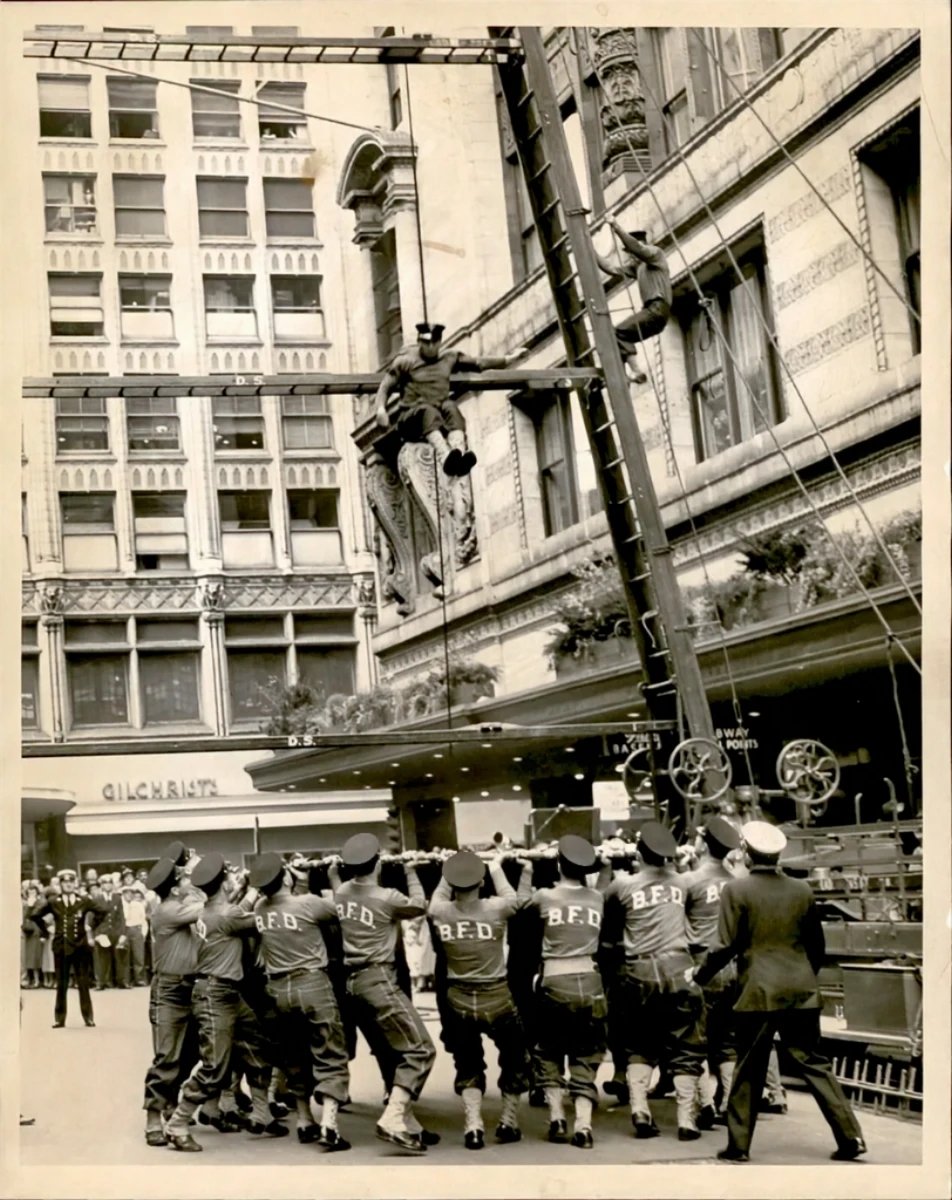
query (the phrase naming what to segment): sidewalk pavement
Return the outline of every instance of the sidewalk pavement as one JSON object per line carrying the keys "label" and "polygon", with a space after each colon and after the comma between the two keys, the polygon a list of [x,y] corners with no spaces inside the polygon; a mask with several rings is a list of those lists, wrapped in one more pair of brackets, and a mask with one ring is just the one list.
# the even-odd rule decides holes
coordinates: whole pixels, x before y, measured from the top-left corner
{"label": "sidewalk pavement", "polygon": [[[521,1143],[495,1146],[492,1136],[500,1108],[494,1047],[487,1045],[489,1091],[484,1107],[488,1147],[478,1154],[463,1149],[460,1104],[453,1091],[453,1063],[439,1041],[439,1027],[433,994],[417,996],[417,1005],[438,1048],[437,1062],[416,1110],[424,1126],[442,1134],[442,1142],[422,1158],[405,1156],[373,1136],[383,1092],[375,1064],[362,1043],[351,1069],[352,1105],[340,1115],[340,1128],[353,1145],[352,1152],[327,1157],[312,1145],[300,1145],[293,1133],[284,1139],[257,1138],[244,1133],[224,1135],[202,1126],[195,1131],[206,1152],[191,1156],[146,1146],[143,1136],[142,1082],[151,1054],[147,988],[94,992],[96,1028],[83,1026],[75,990],[70,990],[67,1028],[52,1030],[54,993],[49,989],[23,992],[21,1112],[36,1122],[19,1130],[23,1166],[182,1166],[183,1162],[237,1166],[242,1164],[305,1166],[317,1156],[335,1166],[432,1162],[442,1166],[570,1166],[608,1164],[704,1164],[700,1169],[739,1170],[714,1158],[726,1141],[723,1127],[704,1135],[698,1142],[678,1143],[673,1100],[652,1103],[663,1136],[647,1142],[633,1139],[627,1108],[601,1103],[594,1120],[595,1148],[590,1151],[546,1143],[547,1110],[523,1107]],[[757,1165],[827,1165],[836,1170],[863,1170],[886,1164],[911,1165],[921,1161],[921,1125],[897,1117],[858,1113],[870,1151],[860,1164],[829,1164],[833,1139],[808,1093],[788,1088],[789,1112],[783,1116],[763,1116],[758,1123],[751,1161]],[[611,1076],[608,1063],[599,1075],[600,1084]]]}

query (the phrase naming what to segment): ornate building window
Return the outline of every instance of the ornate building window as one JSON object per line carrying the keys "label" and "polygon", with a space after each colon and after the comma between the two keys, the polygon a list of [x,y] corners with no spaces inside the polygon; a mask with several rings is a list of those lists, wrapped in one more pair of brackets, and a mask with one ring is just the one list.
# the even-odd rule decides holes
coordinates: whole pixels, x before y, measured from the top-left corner
{"label": "ornate building window", "polygon": [[[237,97],[241,85],[236,81],[194,79],[190,82],[210,90],[201,91],[191,90],[193,136],[196,140],[211,139],[238,139],[241,135],[240,105]],[[215,95],[210,94],[211,88],[219,94]]]}
{"label": "ornate building window", "polygon": [[116,570],[118,565],[115,529],[115,494],[111,492],[86,492],[82,493],[60,493],[60,501],[63,535],[63,564],[66,571],[81,571]]}
{"label": "ornate building window", "polygon": [[89,78],[70,78],[39,76],[38,80],[39,92],[40,137],[48,138],[88,139],[92,137],[88,92]]}
{"label": "ornate building window", "polygon": [[106,78],[108,92],[110,137],[116,139],[159,138],[159,125],[156,101],[157,83],[153,80],[124,78]]}
{"label": "ornate building window", "polygon": [[43,179],[45,210],[45,225],[47,233],[71,233],[91,235],[97,233],[97,213],[95,195],[95,175],[82,175],[44,174]]}
{"label": "ornate building window", "polygon": [[132,496],[134,540],[137,569],[144,571],[187,570],[189,563],[185,508],[186,496],[184,492],[133,492]]}

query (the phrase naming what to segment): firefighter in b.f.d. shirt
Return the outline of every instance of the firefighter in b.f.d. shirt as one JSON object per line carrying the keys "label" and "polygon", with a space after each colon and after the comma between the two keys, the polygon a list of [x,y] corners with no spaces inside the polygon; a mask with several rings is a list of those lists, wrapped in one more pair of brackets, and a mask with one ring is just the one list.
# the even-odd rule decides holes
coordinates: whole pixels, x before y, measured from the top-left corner
{"label": "firefighter in b.f.d. shirt", "polygon": [[[544,1088],[550,1116],[548,1140],[557,1143],[569,1141],[563,1106],[564,1067],[567,1058],[569,1076],[568,1091],[575,1104],[575,1127],[571,1141],[575,1147],[592,1148],[592,1113],[597,1094],[595,1078],[605,1052],[607,1003],[596,959],[605,900],[601,892],[586,885],[586,876],[597,867],[596,852],[589,841],[574,835],[565,835],[558,843],[559,880],[554,886],[536,889],[527,903],[541,915],[543,927],[542,972],[538,987],[537,1030],[535,1039],[536,1083]],[[531,878],[531,862],[524,869]]]}
{"label": "firefighter in b.f.d. shirt", "polygon": [[605,889],[606,913],[611,905],[621,904],[625,910],[624,960],[619,973],[619,993],[627,1013],[627,1080],[635,1137],[657,1137],[658,1129],[651,1116],[647,1093],[653,1069],[663,1059],[670,1067],[675,1085],[679,1140],[694,1140],[700,1136],[695,1120],[698,1082],[704,1065],[703,998],[700,988],[691,981],[694,964],[690,951],[684,904],[683,878],[671,865],[677,854],[677,844],[671,832],[659,822],[650,821],[641,826],[638,847],[639,871],[635,875],[616,877]]}
{"label": "firefighter in b.f.d. shirt", "polygon": [[[275,1006],[277,1038],[289,1086],[296,1099],[298,1140],[304,1143],[316,1142],[324,1151],[339,1151],[351,1148],[336,1128],[338,1108],[348,1098],[349,1076],[346,1041],[333,987],[327,973],[328,957],[322,929],[329,922],[338,920],[334,902],[313,894],[291,894],[292,875],[276,853],[262,855],[251,870],[250,883],[262,893],[253,910],[267,982],[266,989]],[[323,1107],[320,1126],[315,1125],[310,1114],[310,1095]]]}
{"label": "firefighter in b.f.d. shirt", "polygon": [[[734,825],[722,817],[714,816],[708,820],[698,838],[697,849],[702,856],[696,869],[681,876],[691,949],[699,962],[716,939],[722,890],[736,875],[726,866],[725,858],[740,846],[740,833]],[[735,1026],[733,1008],[737,992],[737,977],[734,963],[729,963],[703,988],[705,1007],[705,1028],[707,1047],[707,1071],[700,1079],[700,1110],[696,1121],[700,1129],[710,1129],[723,1115],[731,1085],[736,1057]],[[721,1087],[721,1108],[719,1113],[715,1106],[718,1081]]]}
{"label": "firefighter in b.f.d. shirt", "polygon": [[518,894],[507,881],[499,858],[492,861],[489,871],[497,895],[480,899],[479,890],[487,868],[477,855],[463,850],[444,863],[443,875],[431,899],[428,912],[446,961],[446,998],[442,1009],[444,1040],[453,1055],[455,1067],[455,1089],[464,1104],[464,1145],[474,1151],[484,1147],[482,1099],[486,1089],[486,1067],[481,1038],[485,1032],[498,1047],[502,1111],[495,1135],[497,1142],[511,1143],[519,1140],[518,1110],[521,1094],[529,1088],[530,1064],[526,1034],[507,981],[506,954],[506,923],[528,897],[529,886],[524,867]]}

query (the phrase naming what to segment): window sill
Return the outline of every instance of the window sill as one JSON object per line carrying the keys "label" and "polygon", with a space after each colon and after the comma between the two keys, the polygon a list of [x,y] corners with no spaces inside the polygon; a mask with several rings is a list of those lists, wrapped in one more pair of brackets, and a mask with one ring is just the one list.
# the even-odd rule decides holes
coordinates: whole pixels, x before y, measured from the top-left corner
{"label": "window sill", "polygon": [[258,150],[265,150],[278,149],[290,151],[307,152],[314,152],[315,147],[310,141],[306,142],[297,141],[293,139],[271,138],[267,139],[259,139]]}
{"label": "window sill", "polygon": [[63,146],[84,146],[88,148],[96,148],[98,144],[92,137],[45,136],[41,136],[38,140],[41,145],[50,146],[62,145]]}
{"label": "window sill", "polygon": [[290,247],[299,246],[317,249],[323,248],[324,243],[317,235],[305,236],[278,235],[266,237],[266,246],[273,246]]}
{"label": "window sill", "polygon": [[151,234],[136,235],[128,234],[116,235],[115,242],[116,246],[127,246],[146,247],[152,245],[164,247],[173,246],[173,240],[166,234],[159,235]]}
{"label": "window sill", "polygon": [[159,450],[145,451],[129,450],[129,459],[136,461],[155,461],[185,463],[188,461],[187,456],[181,450],[169,451],[167,452]]}
{"label": "window sill", "polygon": [[211,150],[234,151],[250,151],[250,146],[243,138],[211,137],[203,139],[193,136],[193,149],[199,151]]}
{"label": "window sill", "polygon": [[163,346],[174,348],[180,347],[180,341],[176,338],[170,338],[162,336],[153,338],[145,336],[130,337],[120,336],[119,343],[120,346],[127,346],[146,345],[150,347]]}
{"label": "window sill", "polygon": [[105,245],[104,239],[98,231],[49,231],[45,234],[44,242],[48,244],[73,244],[79,241],[94,245]]}
{"label": "window sill", "polygon": [[140,137],[127,138],[111,137],[108,144],[112,146],[126,147],[139,146],[145,143],[156,148],[167,149],[167,144],[162,138]]}
{"label": "window sill", "polygon": [[[250,336],[236,335],[227,336],[213,335],[206,335],[205,341],[207,346],[230,346],[234,345],[249,346],[256,346],[260,347],[264,345],[263,340],[257,335]],[[232,374],[230,371],[225,374]]]}
{"label": "window sill", "polygon": [[87,741],[100,740],[105,732],[117,738],[141,739],[143,735],[174,734],[183,733],[198,735],[212,733],[211,727],[201,722],[186,725],[157,723],[135,728],[128,724],[72,728],[67,731],[66,741]]}
{"label": "window sill", "polygon": [[230,237],[226,235],[204,236],[200,235],[198,240],[200,246],[207,248],[218,246],[233,248],[243,246],[252,248],[257,246],[256,240],[248,235],[237,235]]}
{"label": "window sill", "polygon": [[336,449],[325,447],[316,448],[296,447],[292,449],[283,449],[283,459],[305,459],[309,460],[315,458],[330,460],[337,462],[341,461],[341,455]]}
{"label": "window sill", "polygon": [[79,345],[85,344],[106,345],[110,344],[110,339],[104,335],[50,335],[50,344]]}
{"label": "window sill", "polygon": [[68,460],[72,461],[85,460],[115,464],[117,460],[115,453],[107,450],[61,450],[57,449],[55,455],[56,460]]}
{"label": "window sill", "polygon": [[243,450],[239,449],[229,450],[222,450],[216,449],[214,455],[216,460],[222,459],[225,460],[234,459],[244,461],[250,458],[256,458],[261,460],[265,463],[270,463],[273,457],[269,451],[265,449],[253,449]]}
{"label": "window sill", "polygon": [[302,347],[304,346],[325,349],[330,348],[332,342],[325,337],[317,337],[311,338],[307,337],[293,338],[285,337],[275,337],[272,344],[276,347]]}

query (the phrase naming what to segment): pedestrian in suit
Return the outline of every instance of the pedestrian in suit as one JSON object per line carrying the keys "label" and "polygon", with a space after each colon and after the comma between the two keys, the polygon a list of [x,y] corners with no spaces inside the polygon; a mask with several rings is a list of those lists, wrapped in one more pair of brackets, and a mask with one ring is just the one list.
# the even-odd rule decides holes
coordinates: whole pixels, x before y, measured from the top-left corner
{"label": "pedestrian in suit", "polygon": [[54,921],[52,944],[57,985],[53,1028],[62,1028],[66,1024],[68,992],[71,970],[75,973],[81,1012],[86,1026],[93,1027],[95,1023],[90,993],[91,956],[86,931],[86,918],[89,913],[103,914],[107,907],[104,901],[77,895],[77,872],[67,869],[57,873],[62,893],[58,896],[50,897],[45,904],[32,913],[31,918],[42,932],[46,931],[44,919],[49,913]]}
{"label": "pedestrian in suit", "polygon": [[93,885],[93,893],[101,903],[89,920],[88,925],[92,934],[92,952],[96,990],[103,990],[107,987],[116,986],[123,987],[127,986],[121,975],[121,959],[117,963],[117,948],[125,948],[125,918],[121,896],[117,893],[113,879],[107,875]]}
{"label": "pedestrian in suit", "polygon": [[866,1152],[862,1132],[827,1059],[820,1051],[820,1002],[816,978],[825,953],[822,927],[810,885],[786,876],[778,862],[787,839],[777,827],[759,821],[747,823],[742,830],[751,874],[728,882],[722,891],[717,940],[695,975],[695,981],[706,985],[729,961],[738,960],[739,995],[735,1005],[737,1061],[727,1105],[728,1146],[717,1155],[721,1160],[748,1162],[774,1034],[778,1034],[796,1070],[812,1094],[837,1141],[833,1159],[850,1160]]}

